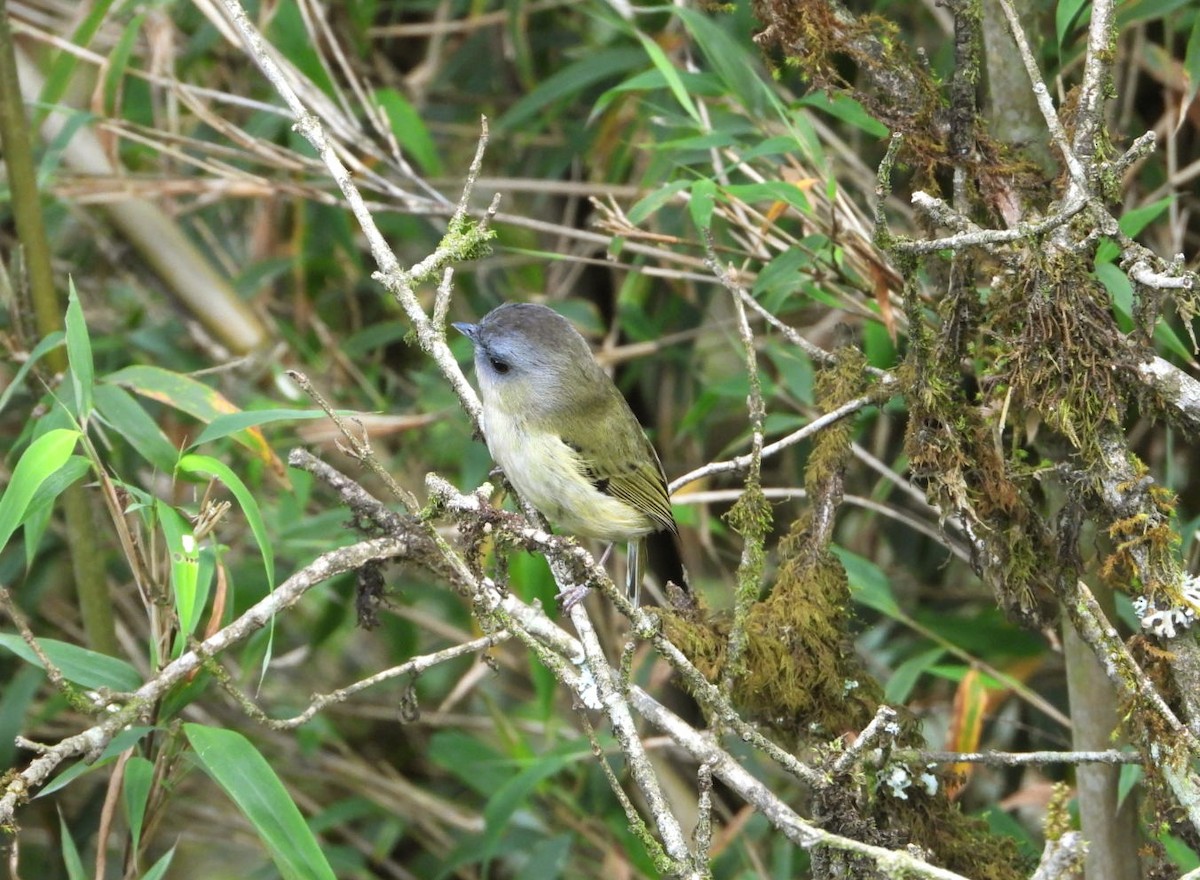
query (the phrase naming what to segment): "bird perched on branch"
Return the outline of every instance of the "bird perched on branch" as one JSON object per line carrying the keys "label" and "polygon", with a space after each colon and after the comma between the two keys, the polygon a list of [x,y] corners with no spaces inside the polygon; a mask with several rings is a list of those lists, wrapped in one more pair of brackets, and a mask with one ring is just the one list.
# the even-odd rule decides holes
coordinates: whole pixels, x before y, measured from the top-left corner
{"label": "bird perched on branch", "polygon": [[622,394],[595,359],[585,340],[565,318],[544,305],[511,302],[495,308],[476,324],[456,323],[452,325],[474,343],[476,373],[483,407],[483,429],[489,451],[517,492],[560,530],[583,537],[628,542],[628,591],[635,606],[644,572],[643,538],[656,530],[677,533],[664,472],[658,456]]}

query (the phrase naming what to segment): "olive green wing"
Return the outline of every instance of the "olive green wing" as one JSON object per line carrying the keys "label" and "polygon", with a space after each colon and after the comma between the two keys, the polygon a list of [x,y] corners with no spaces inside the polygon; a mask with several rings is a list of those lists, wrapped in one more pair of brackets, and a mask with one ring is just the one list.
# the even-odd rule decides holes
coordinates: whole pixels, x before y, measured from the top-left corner
{"label": "olive green wing", "polygon": [[596,419],[593,424],[620,425],[619,429],[606,431],[604,436],[579,434],[563,436],[562,440],[578,452],[585,468],[587,478],[599,491],[624,501],[651,518],[657,531],[677,532],[664,471],[657,453],[624,400],[619,399],[619,417]]}

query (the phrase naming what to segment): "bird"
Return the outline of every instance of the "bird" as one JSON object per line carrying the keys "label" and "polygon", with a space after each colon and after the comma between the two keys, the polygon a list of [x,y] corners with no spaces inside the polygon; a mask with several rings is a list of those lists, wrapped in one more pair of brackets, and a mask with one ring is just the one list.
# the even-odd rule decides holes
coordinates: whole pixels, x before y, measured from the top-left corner
{"label": "bird", "polygon": [[488,312],[478,323],[457,322],[452,325],[473,343],[475,371],[482,405],[482,431],[490,453],[516,491],[559,530],[576,536],[628,544],[627,593],[636,608],[645,567],[644,538],[654,531],[678,535],[664,470],[658,455],[623,395],[595,358],[585,339],[566,318],[547,306],[531,303],[505,303]]}

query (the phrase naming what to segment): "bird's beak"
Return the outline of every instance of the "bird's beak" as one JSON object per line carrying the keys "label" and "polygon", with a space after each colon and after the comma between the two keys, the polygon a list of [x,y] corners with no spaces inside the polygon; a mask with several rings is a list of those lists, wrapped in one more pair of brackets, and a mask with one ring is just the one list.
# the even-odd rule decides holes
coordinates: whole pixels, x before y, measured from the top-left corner
{"label": "bird's beak", "polygon": [[478,325],[464,322],[456,322],[451,325],[474,343],[478,332]]}

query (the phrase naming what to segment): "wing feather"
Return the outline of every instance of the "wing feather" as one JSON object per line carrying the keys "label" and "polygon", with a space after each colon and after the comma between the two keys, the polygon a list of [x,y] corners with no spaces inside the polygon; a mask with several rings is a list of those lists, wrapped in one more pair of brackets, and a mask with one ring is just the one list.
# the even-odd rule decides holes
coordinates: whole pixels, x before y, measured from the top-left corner
{"label": "wing feather", "polygon": [[[609,437],[612,454],[603,456],[603,461],[596,455],[596,439],[579,436],[563,437],[563,441],[578,452],[590,482],[600,491],[627,503],[650,518],[655,524],[655,530],[676,533],[677,529],[672,512],[666,478],[658,454],[622,398],[620,402],[624,418],[617,420],[622,427],[617,438]],[[606,424],[612,421],[597,420],[596,424]]]}

